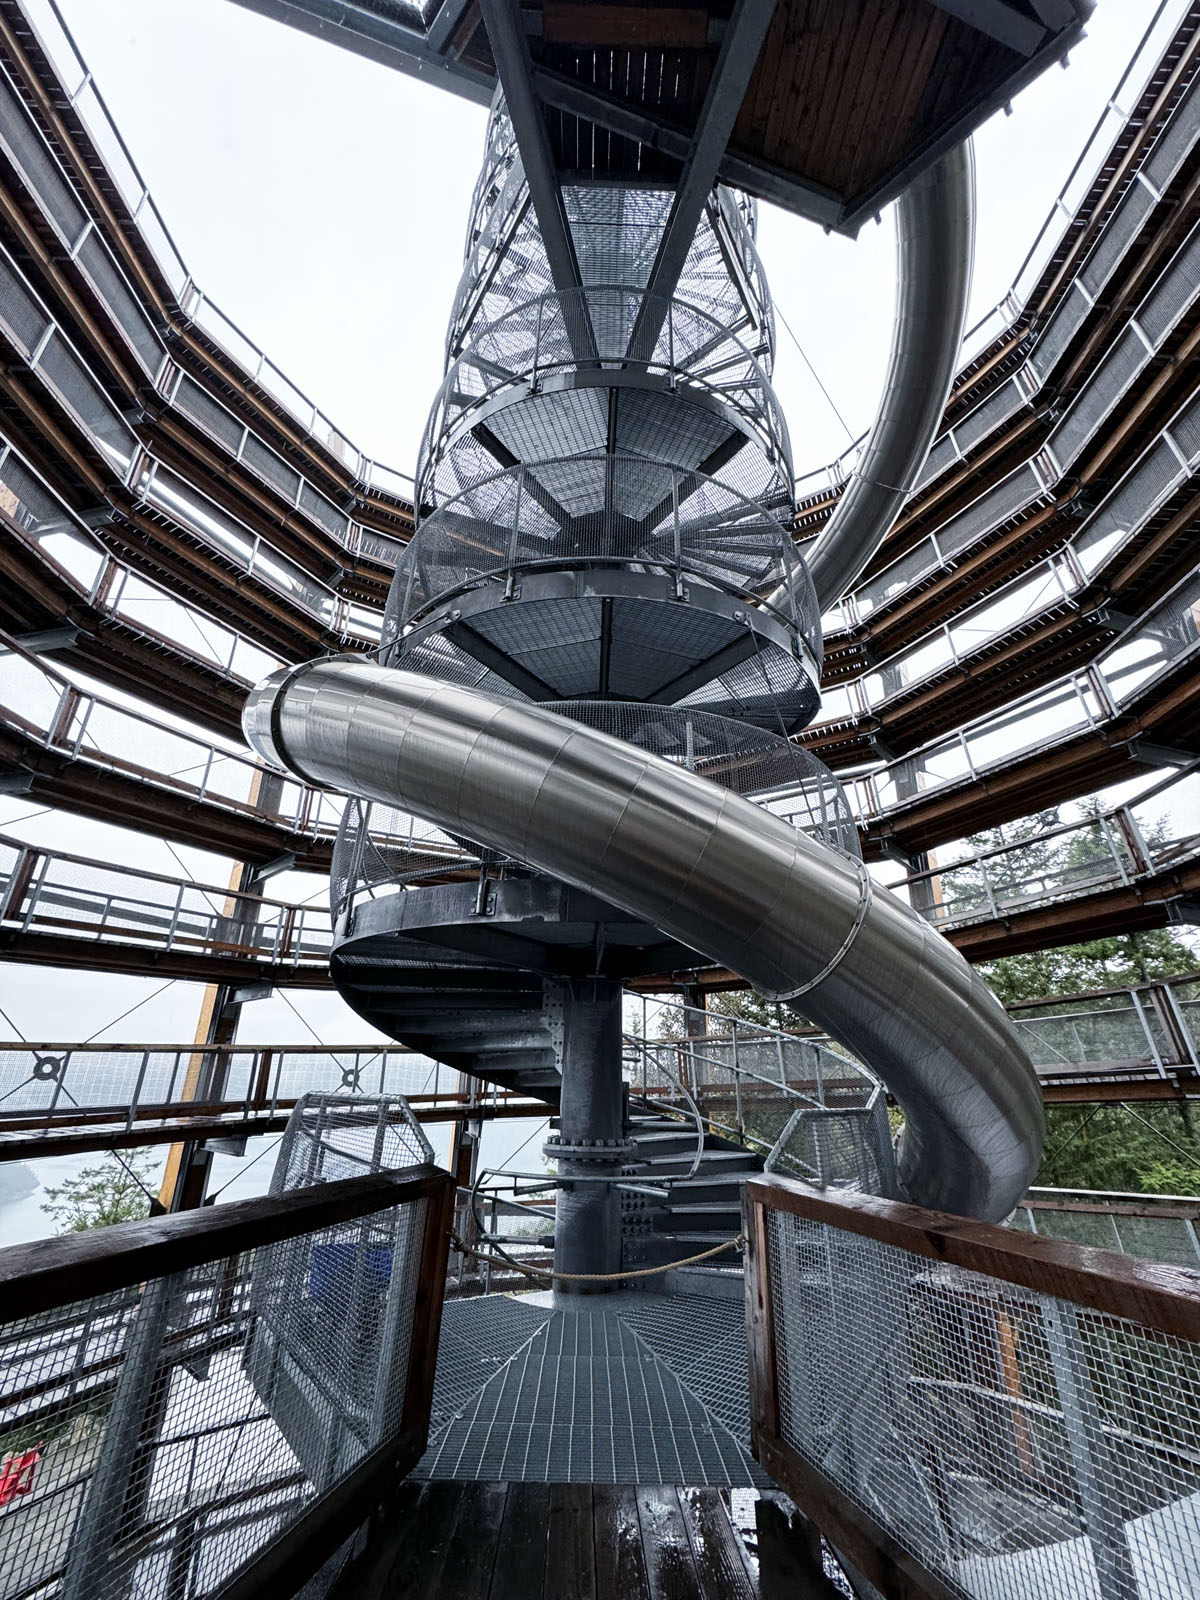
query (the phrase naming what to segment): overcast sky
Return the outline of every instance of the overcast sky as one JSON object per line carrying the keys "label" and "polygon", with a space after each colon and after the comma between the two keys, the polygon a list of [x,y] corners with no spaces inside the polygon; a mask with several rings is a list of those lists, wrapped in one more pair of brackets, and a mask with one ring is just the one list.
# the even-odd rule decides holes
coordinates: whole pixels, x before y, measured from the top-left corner
{"label": "overcast sky", "polygon": [[[365,451],[408,473],[441,371],[444,329],[460,269],[467,208],[481,156],[486,113],[481,108],[220,0],[60,0],[61,8],[198,285]],[[1068,70],[1052,69],[978,136],[979,228],[973,319],[1001,298],[1153,12],[1147,0],[1102,0]],[[854,434],[870,425],[886,360],[893,285],[891,221],[867,225],[857,241],[826,237],[814,225],[764,206],[759,241],[776,301]],[[836,456],[848,441],[781,327],[778,381],[801,473]]]}
{"label": "overcast sky", "polygon": [[[62,11],[196,282],[364,451],[408,473],[441,372],[445,322],[460,269],[467,208],[481,154],[486,113],[474,105],[251,14],[226,0],[60,0]],[[812,225],[764,206],[759,244],[779,309],[833,396],[850,435],[820,396],[781,323],[777,377],[800,473],[824,464],[871,422],[886,361],[893,289],[891,218],[868,226],[857,241],[826,237]],[[978,136],[979,223],[972,321],[1001,298],[1150,18],[1148,0],[1102,0],[1068,70],[1053,68]],[[18,1028],[43,1039],[80,1039],[107,1024],[106,1038],[187,1039],[198,1011],[200,987],[76,972],[44,972],[10,965],[0,969],[0,1000]],[[180,862],[205,882],[225,883],[229,864],[201,853],[63,815],[23,820],[29,808],[9,799],[0,804],[0,825],[27,838],[171,873]],[[365,1042],[372,1032],[329,995],[290,995],[300,1017],[279,997],[247,1008],[244,1037]],[[324,892],[309,879],[286,897]],[[1172,0],[1163,29],[1185,8]]]}

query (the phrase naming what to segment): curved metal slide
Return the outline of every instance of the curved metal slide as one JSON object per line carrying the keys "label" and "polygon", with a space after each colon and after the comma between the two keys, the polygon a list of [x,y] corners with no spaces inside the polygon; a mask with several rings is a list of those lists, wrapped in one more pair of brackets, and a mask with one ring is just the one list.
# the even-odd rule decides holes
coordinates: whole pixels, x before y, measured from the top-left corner
{"label": "curved metal slide", "polygon": [[862,864],[808,837],[778,817],[682,767],[543,709],[348,657],[278,671],[251,693],[243,717],[247,739],[260,755],[308,781],[392,804],[599,896],[736,972],[764,994],[789,1001],[863,1060],[883,1079],[906,1115],[897,1166],[904,1195],[923,1206],[991,1219],[1001,1218],[1020,1200],[1039,1158],[1043,1132],[1042,1094],[1027,1056],[996,997],[953,947],[901,901],[872,882]]}

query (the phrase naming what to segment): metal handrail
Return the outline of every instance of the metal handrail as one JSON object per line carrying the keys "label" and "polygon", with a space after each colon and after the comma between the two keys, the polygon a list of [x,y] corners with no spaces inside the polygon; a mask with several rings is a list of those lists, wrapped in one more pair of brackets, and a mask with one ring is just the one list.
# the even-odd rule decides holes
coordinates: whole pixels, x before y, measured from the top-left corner
{"label": "metal handrail", "polygon": [[[656,305],[665,310],[664,329],[668,349],[643,355],[599,356],[582,364],[587,369],[630,369],[666,375],[718,396],[755,432],[770,461],[785,466],[788,483],[794,482],[787,429],[768,374],[759,358],[734,331],[720,323],[710,311],[682,297],[648,296],[640,285],[600,283],[565,292],[549,291],[508,307],[494,320],[471,328],[471,341],[451,363],[434,400],[420,448],[415,482],[421,503],[429,498],[429,475],[446,450],[470,423],[473,414],[505,391],[539,383],[546,372],[582,365],[568,349],[557,359],[547,360],[542,343],[568,324],[576,304],[587,316],[592,303],[618,294],[640,304]],[[728,386],[694,369],[685,355],[679,360],[673,333],[677,311],[713,329],[713,343],[739,353],[722,366],[734,365],[745,374],[741,382]],[[460,381],[464,372],[474,370],[495,374],[497,363],[479,356],[472,348],[480,339],[497,334],[509,321],[527,321],[531,313],[537,313],[532,343],[521,329],[521,347],[514,357],[521,362],[482,394],[468,398]],[[754,407],[738,402],[732,392],[739,389],[758,392],[762,403]],[[462,395],[450,422],[447,398],[458,393]],[[546,316],[546,309],[561,311],[561,324]]]}
{"label": "metal handrail", "polygon": [[[656,1060],[654,1069],[673,1082],[686,1102],[695,1126],[697,1143],[691,1166],[684,1175],[665,1175],[656,1182],[668,1189],[679,1183],[685,1183],[695,1177],[703,1158],[705,1137],[703,1120],[695,1100],[681,1080]],[[641,1048],[643,1063],[642,1103],[649,1108],[645,1075],[646,1054],[649,1041],[630,1034],[622,1033],[622,1045]]]}

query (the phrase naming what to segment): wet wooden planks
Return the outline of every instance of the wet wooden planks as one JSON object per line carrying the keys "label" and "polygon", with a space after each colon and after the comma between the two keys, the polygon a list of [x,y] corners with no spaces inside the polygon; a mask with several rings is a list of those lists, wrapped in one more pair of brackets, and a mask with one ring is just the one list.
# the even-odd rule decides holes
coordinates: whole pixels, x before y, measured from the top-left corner
{"label": "wet wooden planks", "polygon": [[329,1600],[758,1600],[758,1587],[740,1539],[730,1523],[719,1490],[593,1485],[437,1481],[401,1484],[396,1496],[370,1524],[364,1546],[339,1579]]}

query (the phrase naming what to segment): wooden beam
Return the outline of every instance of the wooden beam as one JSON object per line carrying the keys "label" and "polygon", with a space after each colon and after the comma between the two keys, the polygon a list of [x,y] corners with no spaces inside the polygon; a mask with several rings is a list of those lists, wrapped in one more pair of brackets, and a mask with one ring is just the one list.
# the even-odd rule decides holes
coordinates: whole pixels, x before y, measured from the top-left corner
{"label": "wooden beam", "polygon": [[580,46],[586,48],[609,47],[627,50],[662,49],[704,49],[708,44],[709,17],[706,7],[629,6],[598,3],[579,4],[566,0],[544,0],[542,7],[542,38],[547,44]]}
{"label": "wooden beam", "polygon": [[454,1183],[452,1175],[428,1163],[397,1172],[384,1172],[224,1205],[124,1223],[0,1249],[0,1326],[94,1296],[143,1282],[408,1203],[438,1196]]}
{"label": "wooden beam", "polygon": [[865,1511],[776,1436],[760,1438],[754,1454],[773,1480],[783,1488],[806,1516],[818,1526],[837,1550],[842,1551],[888,1600],[962,1600],[962,1591],[952,1588],[919,1563],[914,1556]]}

